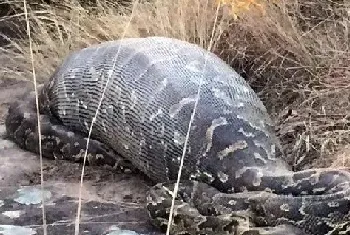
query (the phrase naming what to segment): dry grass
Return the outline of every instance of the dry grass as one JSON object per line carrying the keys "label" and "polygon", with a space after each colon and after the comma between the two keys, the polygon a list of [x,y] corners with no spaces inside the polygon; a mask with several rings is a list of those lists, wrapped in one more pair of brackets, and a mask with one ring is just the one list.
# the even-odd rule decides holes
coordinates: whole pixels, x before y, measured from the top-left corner
{"label": "dry grass", "polygon": [[[215,31],[213,51],[230,64],[243,76],[248,80],[263,100],[278,124],[278,132],[289,155],[288,160],[298,169],[313,166],[350,166],[345,146],[350,144],[349,116],[347,111],[350,107],[349,85],[350,65],[349,33],[350,21],[350,4],[345,1],[317,0],[289,0],[271,1],[259,1],[263,8],[251,6],[246,10],[238,11],[239,18],[235,20],[230,13],[231,6],[221,8]],[[71,51],[101,41],[119,39],[130,16],[129,4],[117,5],[116,1],[98,0],[89,6],[81,6],[77,0],[57,0],[49,5],[33,3],[29,11],[34,47],[35,65],[38,79],[46,80],[66,55]],[[125,37],[164,36],[176,37],[208,47],[216,11],[217,1],[211,0],[154,0],[141,1]],[[11,43],[1,49],[0,58],[3,64],[0,76],[4,79],[32,79],[31,63],[27,37],[11,39]],[[13,1],[11,6],[17,6],[16,18],[21,23],[24,17],[21,8],[22,2]],[[229,4],[236,1],[225,1]]]}

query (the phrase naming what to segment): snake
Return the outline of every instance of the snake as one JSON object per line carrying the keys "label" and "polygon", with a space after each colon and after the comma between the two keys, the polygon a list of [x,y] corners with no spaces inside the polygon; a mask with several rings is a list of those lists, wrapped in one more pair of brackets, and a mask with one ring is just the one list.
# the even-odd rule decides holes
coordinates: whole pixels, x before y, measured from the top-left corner
{"label": "snake", "polygon": [[[233,234],[242,235],[321,235],[331,235],[350,234],[350,174],[348,169],[319,168],[295,171],[288,165],[279,140],[275,132],[274,123],[263,103],[245,79],[214,53],[193,43],[170,37],[151,36],[142,38],[126,38],[98,43],[70,53],[57,68],[46,82],[39,86],[37,100],[34,91],[30,91],[10,104],[5,122],[7,136],[21,148],[39,154],[39,140],[38,117],[40,122],[41,152],[44,157],[50,159],[62,159],[74,162],[83,162],[87,146],[86,163],[90,165],[130,166],[146,175],[153,184],[146,195],[146,209],[152,224],[164,233],[170,224],[170,234],[179,235]],[[170,209],[173,209],[173,218],[169,224]]]}

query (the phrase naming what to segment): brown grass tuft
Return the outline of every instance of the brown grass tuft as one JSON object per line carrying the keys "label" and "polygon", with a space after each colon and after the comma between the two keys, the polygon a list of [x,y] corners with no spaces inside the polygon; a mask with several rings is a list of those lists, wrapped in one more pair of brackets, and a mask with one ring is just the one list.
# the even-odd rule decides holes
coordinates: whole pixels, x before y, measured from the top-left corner
{"label": "brown grass tuft", "polygon": [[[350,55],[349,45],[350,5],[346,0],[333,1],[329,0],[267,0],[259,1],[260,7],[252,5],[238,12],[238,19],[232,18],[231,5],[238,1],[225,1],[226,5],[221,8],[215,32],[213,51],[221,57],[247,79],[263,100],[271,114],[277,121],[277,129],[288,154],[288,161],[298,169],[313,166],[349,166],[349,155],[345,147],[350,144],[349,118],[350,99],[349,95]],[[55,68],[70,51],[103,41],[118,39],[122,34],[130,12],[130,2],[116,3],[121,1],[96,0],[82,6],[78,0],[52,0],[50,4],[40,3],[31,3],[30,20],[34,44],[35,64],[38,79],[47,80]],[[208,48],[218,0],[154,0],[140,2],[126,37],[141,37],[153,35],[174,37],[196,43]],[[19,80],[32,78],[27,37],[11,38],[9,44],[1,48],[0,58],[3,66],[0,75],[2,79],[15,79]],[[24,19],[21,2],[10,1],[11,6],[17,10],[10,17],[20,24]]]}

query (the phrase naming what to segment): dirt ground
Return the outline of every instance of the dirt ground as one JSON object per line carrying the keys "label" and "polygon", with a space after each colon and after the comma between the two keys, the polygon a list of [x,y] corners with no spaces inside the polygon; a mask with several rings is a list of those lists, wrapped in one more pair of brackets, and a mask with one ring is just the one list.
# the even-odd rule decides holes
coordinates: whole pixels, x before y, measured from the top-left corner
{"label": "dirt ground", "polygon": [[[19,234],[24,235],[43,234],[42,226],[42,219],[40,177],[40,165],[38,156],[20,149],[10,141],[6,140],[5,135],[4,119],[6,115],[6,111],[9,103],[24,92],[31,84],[24,82],[5,82],[0,80],[0,234],[10,235]],[[80,230],[81,234],[97,235],[106,234],[115,235],[140,234],[159,234],[151,225],[144,207],[145,197],[149,184],[143,176],[130,173],[116,173],[105,167],[86,167],[82,197],[82,214]],[[79,187],[81,168],[79,164],[63,161],[44,160],[43,169],[44,169],[45,205],[48,228],[48,234],[52,235],[59,234],[73,234],[76,211],[78,207],[77,200],[79,192]]]}

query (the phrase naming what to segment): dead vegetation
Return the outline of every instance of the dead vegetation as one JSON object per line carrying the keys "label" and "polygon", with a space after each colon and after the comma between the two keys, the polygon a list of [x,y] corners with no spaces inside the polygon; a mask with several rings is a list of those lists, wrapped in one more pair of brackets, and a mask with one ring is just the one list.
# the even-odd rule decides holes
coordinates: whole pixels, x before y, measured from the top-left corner
{"label": "dead vegetation", "polygon": [[[228,0],[224,1],[204,0],[182,0],[120,1],[96,0],[82,6],[78,0],[51,0],[49,4],[38,1],[30,1],[29,13],[34,48],[36,73],[39,80],[46,80],[62,60],[70,51],[103,41],[117,39],[122,36],[133,11],[133,18],[125,33],[125,37],[164,36],[176,37],[208,47],[211,35],[215,46],[211,49],[245,77],[259,94],[278,124],[277,129],[287,153],[289,162],[297,169],[313,166],[349,166],[350,126],[349,110],[350,106],[350,53],[349,45],[350,3],[344,0],[333,1],[329,0],[260,0]],[[9,44],[1,48],[0,58],[2,62],[1,79],[32,79],[31,64],[27,37],[19,33],[16,38],[8,38]],[[24,18],[22,1],[8,1],[15,10],[13,14],[1,19],[16,19],[20,26]],[[239,9],[233,16],[232,9]],[[218,8],[218,1],[223,4]]]}

